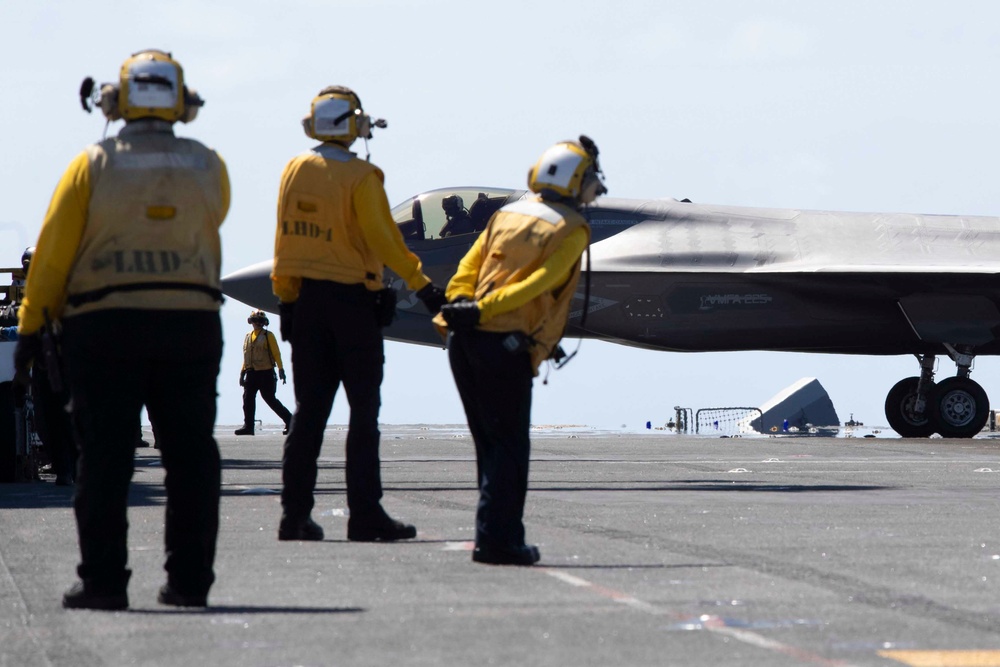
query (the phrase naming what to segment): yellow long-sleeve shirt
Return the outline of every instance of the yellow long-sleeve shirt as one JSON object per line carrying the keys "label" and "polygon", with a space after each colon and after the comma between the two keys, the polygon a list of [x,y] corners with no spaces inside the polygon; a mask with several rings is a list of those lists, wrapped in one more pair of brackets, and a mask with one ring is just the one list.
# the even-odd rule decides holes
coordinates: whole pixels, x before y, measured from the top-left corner
{"label": "yellow long-sleeve shirt", "polygon": [[[491,292],[479,300],[480,322],[484,323],[500,314],[515,310],[542,294],[555,288],[564,283],[587,245],[589,238],[587,230],[580,228],[571,232],[560,246],[543,265],[533,272],[524,280],[503,287]],[[446,291],[447,300],[452,301],[459,297],[474,298],[479,271],[483,260],[482,255],[486,234],[481,234],[460,263],[456,273],[449,282]]]}
{"label": "yellow long-sleeve shirt", "polygon": [[[88,217],[92,186],[88,154],[84,150],[73,159],[57,185],[41,228],[26,282],[25,295],[19,310],[19,335],[30,335],[40,330],[44,323],[44,313],[47,308],[50,319],[58,319],[66,303],[67,281],[77,255]],[[224,204],[223,219],[230,205],[230,187],[225,163],[220,159],[222,174],[222,200]]]}
{"label": "yellow long-sleeve shirt", "polygon": [[[350,231],[355,227],[360,231],[361,241],[377,260],[392,270],[404,280],[410,289],[417,290],[429,284],[431,280],[423,273],[420,258],[410,251],[393,219],[383,185],[380,171],[373,167],[370,171],[358,180],[350,195],[351,209],[357,224],[351,223]],[[305,171],[310,161],[323,160],[319,155],[307,155],[296,158],[287,166],[280,186],[278,210],[279,222],[276,239],[276,267],[272,276],[272,290],[281,302],[288,303],[297,301],[302,279],[295,271],[286,271],[278,267],[278,261],[286,257],[278,254],[289,251],[281,249],[282,222],[288,201],[297,185],[296,178],[309,179],[315,178],[314,173]],[[307,182],[304,187],[306,192],[317,189],[318,184]],[[310,195],[320,197],[334,193],[309,192]],[[346,221],[340,220],[335,223],[347,226]]]}
{"label": "yellow long-sleeve shirt", "polygon": [[[268,369],[273,367],[272,363],[277,366],[277,370],[282,370],[283,366],[279,347],[275,335],[269,331],[263,329],[260,331],[251,331],[245,340],[244,349],[244,361],[241,368],[241,372],[254,368],[255,370]],[[260,335],[264,335],[265,337],[270,355],[265,362],[262,359],[254,360],[251,349]],[[263,368],[255,368],[255,366],[260,366]]]}

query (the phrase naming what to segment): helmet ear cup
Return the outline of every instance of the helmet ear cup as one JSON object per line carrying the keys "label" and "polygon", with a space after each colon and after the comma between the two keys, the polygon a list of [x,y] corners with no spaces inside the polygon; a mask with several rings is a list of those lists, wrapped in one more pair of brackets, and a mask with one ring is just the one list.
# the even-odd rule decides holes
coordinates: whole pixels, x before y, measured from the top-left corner
{"label": "helmet ear cup", "polygon": [[355,117],[355,121],[357,130],[357,136],[366,139],[372,138],[371,127],[371,119],[367,114],[361,113]]}
{"label": "helmet ear cup", "polygon": [[306,136],[311,139],[316,139],[315,133],[314,133],[312,125],[312,119],[311,114],[302,118],[301,122],[303,130]]}
{"label": "helmet ear cup", "polygon": [[583,176],[580,186],[580,190],[577,199],[583,204],[588,204],[593,202],[601,192],[601,183],[593,169],[588,169]]}
{"label": "helmet ear cup", "polygon": [[110,121],[116,121],[122,118],[119,106],[119,86],[114,84],[106,83],[100,87],[100,105],[103,115]]}
{"label": "helmet ear cup", "polygon": [[186,85],[184,88],[184,113],[179,120],[183,123],[190,123],[196,118],[200,109],[205,103],[196,90],[188,89]]}

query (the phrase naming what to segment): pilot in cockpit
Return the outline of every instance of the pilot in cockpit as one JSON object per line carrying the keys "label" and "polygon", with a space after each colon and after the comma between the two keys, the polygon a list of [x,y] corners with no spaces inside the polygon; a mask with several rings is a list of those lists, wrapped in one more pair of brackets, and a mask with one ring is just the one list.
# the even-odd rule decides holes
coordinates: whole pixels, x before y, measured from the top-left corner
{"label": "pilot in cockpit", "polygon": [[471,217],[467,209],[465,209],[463,200],[458,194],[445,197],[442,201],[442,207],[446,216],[446,223],[440,232],[440,237],[443,238],[456,235],[471,233],[475,231],[475,226]]}

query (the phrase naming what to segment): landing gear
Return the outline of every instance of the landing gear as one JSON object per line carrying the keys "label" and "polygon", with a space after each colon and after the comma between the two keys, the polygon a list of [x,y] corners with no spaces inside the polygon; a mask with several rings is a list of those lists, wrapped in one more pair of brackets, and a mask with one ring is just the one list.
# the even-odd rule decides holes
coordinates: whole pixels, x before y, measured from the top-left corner
{"label": "landing gear", "polygon": [[902,379],[888,393],[885,405],[886,416],[891,427],[903,437],[926,437],[936,432],[946,438],[971,438],[982,430],[989,417],[989,399],[984,389],[969,377],[973,357],[971,348],[958,349],[948,344],[944,345],[957,366],[957,375],[934,384],[934,372],[935,356],[927,354],[917,356],[921,369],[921,376]]}
{"label": "landing gear", "polygon": [[[925,407],[926,399],[918,410],[918,386],[920,378],[911,376],[900,381],[889,391],[885,404],[885,413],[891,428],[901,436],[907,438],[929,437],[935,431],[935,427],[931,420]],[[934,385],[932,381],[930,386],[933,390]]]}
{"label": "landing gear", "polygon": [[952,377],[944,380],[937,385],[932,395],[929,407],[929,420],[937,425],[937,432],[947,438],[971,438],[982,430],[988,420],[989,410],[989,400],[985,391],[979,384],[968,378],[960,377]]}

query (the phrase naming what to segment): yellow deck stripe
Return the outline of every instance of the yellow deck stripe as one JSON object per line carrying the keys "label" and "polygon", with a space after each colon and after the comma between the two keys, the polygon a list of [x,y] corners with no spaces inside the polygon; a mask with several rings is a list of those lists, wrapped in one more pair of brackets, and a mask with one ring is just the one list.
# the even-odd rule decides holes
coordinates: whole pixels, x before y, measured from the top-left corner
{"label": "yellow deck stripe", "polygon": [[944,651],[922,650],[882,650],[877,653],[882,657],[892,659],[914,667],[1000,667],[1000,650],[966,650]]}

